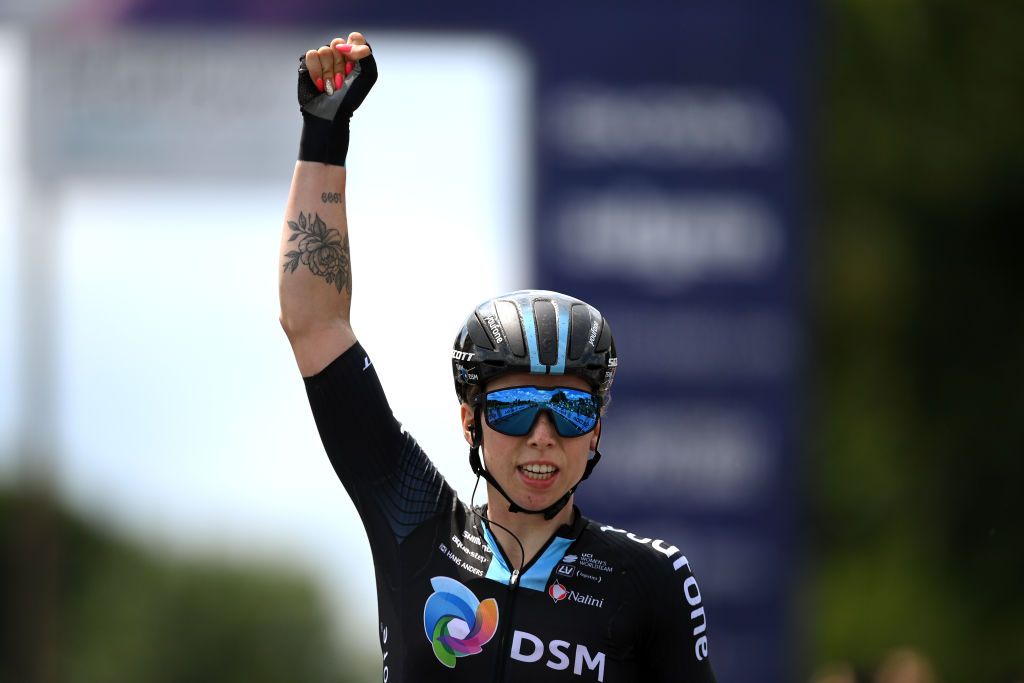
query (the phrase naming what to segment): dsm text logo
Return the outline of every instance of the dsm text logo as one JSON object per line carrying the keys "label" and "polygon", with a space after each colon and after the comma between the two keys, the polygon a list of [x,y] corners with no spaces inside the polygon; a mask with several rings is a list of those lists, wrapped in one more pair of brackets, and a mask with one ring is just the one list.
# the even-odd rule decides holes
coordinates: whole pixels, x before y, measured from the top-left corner
{"label": "dsm text logo", "polygon": [[441,576],[430,579],[434,591],[428,598],[424,607],[424,630],[438,660],[447,667],[454,668],[458,658],[479,653],[484,645],[490,641],[496,632],[498,621],[498,609],[496,600],[492,598],[480,602],[471,590],[458,581],[448,577]]}

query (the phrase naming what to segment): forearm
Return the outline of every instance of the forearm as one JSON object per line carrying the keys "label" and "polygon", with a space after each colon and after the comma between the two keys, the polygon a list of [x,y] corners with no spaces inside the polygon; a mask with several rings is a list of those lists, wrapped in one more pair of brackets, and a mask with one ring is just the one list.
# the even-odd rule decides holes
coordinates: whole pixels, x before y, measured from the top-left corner
{"label": "forearm", "polygon": [[296,165],[284,217],[280,248],[279,290],[282,325],[291,343],[302,375],[307,376],[317,373],[356,342],[349,320],[352,285],[352,275],[345,203],[345,185],[346,171],[344,167],[320,163],[299,161]]}

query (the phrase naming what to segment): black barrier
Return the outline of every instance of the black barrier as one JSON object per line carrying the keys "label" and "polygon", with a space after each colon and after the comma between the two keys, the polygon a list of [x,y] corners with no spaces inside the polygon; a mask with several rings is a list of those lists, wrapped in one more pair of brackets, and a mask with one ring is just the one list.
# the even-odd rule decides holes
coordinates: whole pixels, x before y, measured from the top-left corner
{"label": "black barrier", "polygon": [[[635,541],[656,544],[660,538],[683,549],[699,579],[707,607],[710,653],[721,682],[778,683],[790,680],[795,582],[799,573],[796,517],[800,453],[799,380],[801,371],[806,187],[803,173],[815,18],[807,0],[716,2],[417,3],[410,1],[294,4],[257,2],[211,4],[198,0],[154,0],[135,5],[132,20],[307,25],[480,31],[500,33],[519,41],[534,59],[535,280],[522,286],[559,290],[594,303],[611,322],[622,360],[601,441],[605,459],[578,495],[587,515],[636,531]],[[443,54],[425,60],[426,71],[443,68]]]}

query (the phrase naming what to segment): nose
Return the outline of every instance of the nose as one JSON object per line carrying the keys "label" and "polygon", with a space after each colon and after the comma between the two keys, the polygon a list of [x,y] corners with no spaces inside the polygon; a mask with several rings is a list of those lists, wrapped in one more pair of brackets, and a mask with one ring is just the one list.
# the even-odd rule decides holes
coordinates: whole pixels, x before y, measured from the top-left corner
{"label": "nose", "polygon": [[541,411],[535,421],[528,436],[528,445],[532,447],[543,448],[554,445],[557,432],[553,422],[547,411]]}

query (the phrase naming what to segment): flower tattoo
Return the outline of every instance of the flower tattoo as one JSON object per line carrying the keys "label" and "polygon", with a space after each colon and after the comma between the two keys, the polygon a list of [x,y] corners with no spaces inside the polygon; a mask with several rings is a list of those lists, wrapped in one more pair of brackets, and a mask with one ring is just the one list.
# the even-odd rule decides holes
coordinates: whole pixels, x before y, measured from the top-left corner
{"label": "flower tattoo", "polygon": [[288,221],[288,226],[294,232],[289,238],[289,243],[298,240],[296,248],[285,255],[284,272],[294,273],[300,263],[307,266],[315,276],[322,277],[330,284],[334,284],[340,294],[346,287],[351,294],[351,277],[349,243],[347,234],[343,236],[335,229],[329,229],[319,215],[312,213],[308,216],[300,212],[297,221]]}

